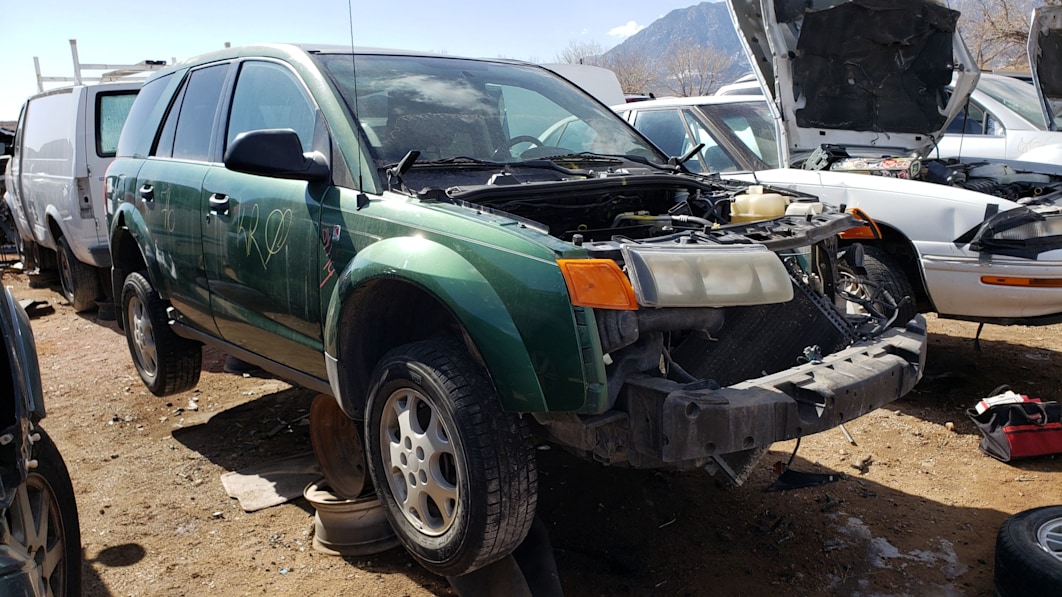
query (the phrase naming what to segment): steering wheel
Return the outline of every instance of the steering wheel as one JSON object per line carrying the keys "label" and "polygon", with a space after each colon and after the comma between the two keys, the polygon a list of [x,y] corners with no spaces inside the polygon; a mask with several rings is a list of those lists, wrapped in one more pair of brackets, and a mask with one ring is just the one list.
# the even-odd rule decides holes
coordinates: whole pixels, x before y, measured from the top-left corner
{"label": "steering wheel", "polygon": [[519,135],[510,139],[501,147],[500,147],[493,153],[492,158],[496,161],[507,154],[512,157],[511,149],[521,143],[529,143],[535,146],[543,146],[543,143],[538,138],[528,135]]}

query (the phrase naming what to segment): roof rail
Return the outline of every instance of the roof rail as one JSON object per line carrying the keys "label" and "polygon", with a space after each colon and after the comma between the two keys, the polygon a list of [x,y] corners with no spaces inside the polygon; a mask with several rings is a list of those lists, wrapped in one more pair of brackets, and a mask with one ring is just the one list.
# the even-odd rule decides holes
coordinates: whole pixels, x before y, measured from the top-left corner
{"label": "roof rail", "polygon": [[[165,60],[145,60],[138,63],[129,65],[84,64],[79,61],[76,39],[69,39],[70,43],[75,75],[70,77],[42,76],[38,57],[34,56],[34,62],[37,80],[38,92],[44,92],[44,82],[71,82],[79,86],[85,82],[110,82],[123,80],[158,70],[167,65]],[[95,76],[83,76],[82,70],[107,71]]]}

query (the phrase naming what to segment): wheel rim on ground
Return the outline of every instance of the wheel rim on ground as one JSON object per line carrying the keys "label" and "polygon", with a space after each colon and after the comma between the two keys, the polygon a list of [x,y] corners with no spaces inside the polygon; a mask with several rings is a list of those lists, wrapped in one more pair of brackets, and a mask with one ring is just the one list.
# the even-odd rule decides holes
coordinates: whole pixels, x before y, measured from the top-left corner
{"label": "wheel rim on ground", "polygon": [[1041,548],[1057,560],[1062,562],[1062,516],[1048,521],[1039,527],[1037,531],[1037,541]]}
{"label": "wheel rim on ground", "polygon": [[442,535],[454,524],[459,497],[459,479],[463,473],[450,439],[452,433],[437,406],[424,394],[412,388],[402,388],[391,394],[384,405],[380,437],[381,451],[388,459],[387,479],[391,490],[406,519],[423,533],[432,536]]}
{"label": "wheel rim on ground", "polygon": [[316,396],[310,407],[310,439],[316,459],[331,491],[344,499],[354,499],[359,497],[365,488],[367,462],[362,437],[353,421],[346,415],[332,396],[323,394]]}
{"label": "wheel rim on ground", "polygon": [[153,327],[147,307],[135,294],[130,298],[127,308],[127,324],[130,329],[132,339],[137,358],[145,375],[153,378],[157,373],[158,366],[157,351],[155,343]]}
{"label": "wheel rim on ground", "polygon": [[64,532],[63,523],[57,499],[46,479],[40,475],[31,473],[18,489],[12,505],[8,510],[8,522],[13,540],[19,546],[34,560],[42,579],[47,595],[63,595],[66,584],[64,560],[69,555],[64,552]]}

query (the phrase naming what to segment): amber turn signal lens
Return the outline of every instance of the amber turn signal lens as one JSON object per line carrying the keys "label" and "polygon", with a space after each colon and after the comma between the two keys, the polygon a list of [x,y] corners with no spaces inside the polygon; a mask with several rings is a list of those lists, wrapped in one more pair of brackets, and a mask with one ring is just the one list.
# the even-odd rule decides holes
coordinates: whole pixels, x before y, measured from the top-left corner
{"label": "amber turn signal lens", "polygon": [[839,235],[841,239],[850,240],[865,240],[878,239],[882,238],[880,230],[874,221],[864,212],[858,208],[850,208],[846,211],[851,214],[858,221],[864,222],[864,225],[843,231]]}
{"label": "amber turn signal lens", "polygon": [[639,307],[630,281],[614,261],[607,259],[563,259],[557,261],[568,288],[572,304],[585,307],[622,310],[635,310]]}
{"label": "amber turn signal lens", "polygon": [[981,282],[988,285],[1010,286],[1040,288],[1062,288],[1062,279],[1027,278],[1017,277],[987,276],[981,276]]}

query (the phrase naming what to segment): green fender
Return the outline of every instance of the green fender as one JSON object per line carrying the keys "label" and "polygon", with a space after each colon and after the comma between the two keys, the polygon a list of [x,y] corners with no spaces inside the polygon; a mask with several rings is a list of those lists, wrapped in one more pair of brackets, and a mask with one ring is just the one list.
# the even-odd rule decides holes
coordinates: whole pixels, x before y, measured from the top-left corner
{"label": "green fender", "polygon": [[525,412],[539,412],[548,410],[538,378],[521,336],[506,307],[492,286],[473,265],[455,251],[428,239],[417,237],[398,237],[379,241],[358,252],[339,276],[328,306],[325,325],[325,350],[328,355],[338,357],[338,334],[343,305],[356,288],[370,280],[384,278],[408,281],[433,295],[451,311],[479,351],[497,391],[507,409]]}
{"label": "green fender", "polygon": [[125,228],[146,266],[150,280],[160,280],[160,269],[155,252],[145,245],[144,222],[140,214],[132,204],[122,202],[118,207],[116,211],[109,219],[112,223],[108,240],[111,249],[112,265],[111,282],[116,304],[121,301],[121,289],[125,279],[116,280],[114,270],[125,265],[113,249],[116,245],[115,240],[121,229]]}

